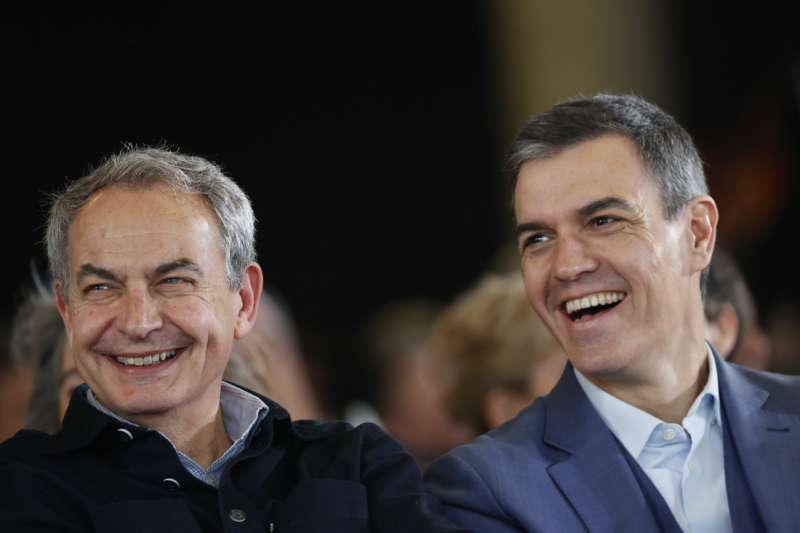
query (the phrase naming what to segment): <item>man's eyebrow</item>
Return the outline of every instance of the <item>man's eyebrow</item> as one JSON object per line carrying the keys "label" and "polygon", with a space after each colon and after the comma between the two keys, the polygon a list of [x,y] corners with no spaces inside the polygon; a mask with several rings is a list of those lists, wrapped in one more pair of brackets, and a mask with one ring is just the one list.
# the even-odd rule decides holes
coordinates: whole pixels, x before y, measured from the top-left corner
{"label": "man's eyebrow", "polygon": [[631,212],[635,211],[634,206],[622,198],[610,196],[593,201],[578,209],[578,214],[584,218],[604,209],[611,208],[616,208]]}
{"label": "man's eyebrow", "polygon": [[[579,208],[576,213],[583,219],[595,213],[604,209],[613,208],[621,209],[630,212],[634,212],[635,208],[631,203],[619,197],[609,196],[591,202]],[[545,230],[549,228],[545,223],[537,221],[532,221],[523,223],[517,225],[515,231],[517,236],[527,232],[535,232]]]}
{"label": "man's eyebrow", "polygon": [[153,274],[156,276],[164,275],[175,270],[189,270],[201,275],[204,274],[197,263],[187,258],[181,258],[160,265],[154,269]]}
{"label": "man's eyebrow", "polygon": [[79,286],[84,278],[91,276],[110,281],[119,281],[116,275],[109,270],[92,265],[92,264],[87,263],[82,265],[78,271],[76,280]]}
{"label": "man's eyebrow", "polygon": [[540,231],[544,230],[548,228],[548,226],[541,222],[536,221],[526,222],[527,223],[518,224],[515,229],[517,237],[523,233]]}

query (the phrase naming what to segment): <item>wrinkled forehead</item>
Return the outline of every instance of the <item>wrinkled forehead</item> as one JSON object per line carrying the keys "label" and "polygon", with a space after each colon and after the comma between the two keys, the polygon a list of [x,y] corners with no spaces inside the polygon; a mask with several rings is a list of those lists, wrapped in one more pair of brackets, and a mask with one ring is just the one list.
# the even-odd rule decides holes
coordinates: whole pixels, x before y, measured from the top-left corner
{"label": "wrinkled forehead", "polygon": [[95,192],[79,211],[69,228],[68,239],[68,253],[71,271],[80,263],[91,259],[117,262],[134,260],[138,257],[161,255],[166,258],[176,254],[181,257],[189,250],[202,253],[212,249],[221,252],[221,236],[216,218],[204,197],[160,185],[146,188],[108,187]]}

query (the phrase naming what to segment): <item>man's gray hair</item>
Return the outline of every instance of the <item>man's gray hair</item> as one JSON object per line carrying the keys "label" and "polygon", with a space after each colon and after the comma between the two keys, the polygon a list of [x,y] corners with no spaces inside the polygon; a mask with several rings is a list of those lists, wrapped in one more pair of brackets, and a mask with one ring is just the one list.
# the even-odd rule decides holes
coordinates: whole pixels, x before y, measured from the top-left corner
{"label": "man's gray hair", "polygon": [[513,192],[520,169],[525,162],[549,158],[581,142],[612,134],[622,135],[634,142],[643,163],[658,185],[667,220],[673,219],[692,198],[708,193],[702,162],[690,135],[668,114],[655,105],[635,95],[620,95],[598,94],[593,96],[571,99],[531,118],[522,129],[513,144],[506,159],[506,169],[511,179]]}
{"label": "man's gray hair", "polygon": [[255,217],[248,197],[232,179],[224,175],[220,167],[206,159],[157,148],[131,148],[109,157],[91,173],[72,182],[62,193],[55,196],[50,209],[46,235],[47,249],[52,277],[66,287],[69,281],[68,262],[68,230],[80,210],[94,193],[105,187],[115,186],[136,189],[144,189],[159,185],[165,185],[177,191],[198,195],[204,198],[218,220],[229,287],[235,289],[240,286],[245,267],[256,259],[255,242]]}

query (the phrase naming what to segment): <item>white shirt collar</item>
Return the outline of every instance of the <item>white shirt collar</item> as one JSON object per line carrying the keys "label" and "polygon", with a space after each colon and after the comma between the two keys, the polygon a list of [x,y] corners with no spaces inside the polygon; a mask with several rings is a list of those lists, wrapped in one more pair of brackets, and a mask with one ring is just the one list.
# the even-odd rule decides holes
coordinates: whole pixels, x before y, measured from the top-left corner
{"label": "white shirt collar", "polygon": [[[573,368],[576,379],[586,395],[606,425],[634,458],[638,458],[654,429],[665,422],[621,400],[604,391],[590,381],[579,371]],[[685,418],[696,415],[707,416],[711,413],[697,413],[704,399],[708,396],[712,397],[713,414],[718,424],[721,424],[721,416],[718,377],[715,360],[710,348],[706,344],[709,369],[708,379],[704,387],[695,399]]]}

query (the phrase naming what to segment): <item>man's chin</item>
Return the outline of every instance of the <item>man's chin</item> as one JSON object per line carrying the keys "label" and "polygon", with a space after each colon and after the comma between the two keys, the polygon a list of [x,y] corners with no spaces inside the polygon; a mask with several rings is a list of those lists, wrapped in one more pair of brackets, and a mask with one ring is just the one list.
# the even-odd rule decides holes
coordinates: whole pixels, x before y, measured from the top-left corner
{"label": "man's chin", "polygon": [[102,405],[120,417],[134,421],[139,417],[157,416],[165,413],[174,407],[171,402],[154,394],[149,394],[145,391],[140,391],[135,394],[129,394],[123,397],[111,397],[106,401],[99,397],[98,400]]}
{"label": "man's chin", "polygon": [[619,356],[619,352],[613,350],[609,351],[600,349],[597,347],[594,349],[571,349],[569,353],[568,358],[572,366],[588,377],[610,378],[618,374],[624,370],[625,364],[623,360]]}

